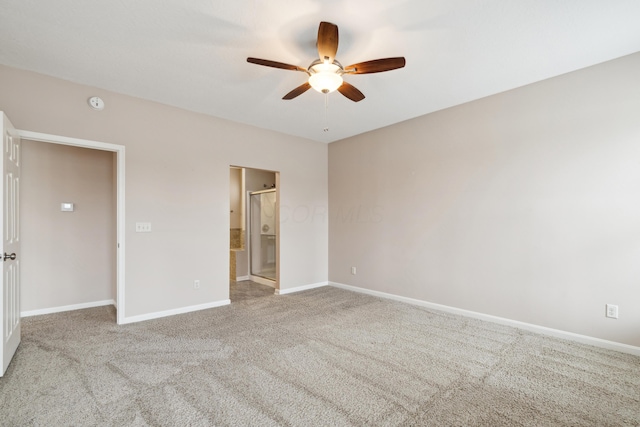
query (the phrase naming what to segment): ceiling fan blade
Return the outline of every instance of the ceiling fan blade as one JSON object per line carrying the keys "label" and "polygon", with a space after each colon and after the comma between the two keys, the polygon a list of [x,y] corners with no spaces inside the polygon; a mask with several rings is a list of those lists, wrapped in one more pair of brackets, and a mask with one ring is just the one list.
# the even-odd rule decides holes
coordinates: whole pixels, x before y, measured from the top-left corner
{"label": "ceiling fan blade", "polygon": [[344,81],[343,83],[337,90],[343,95],[349,99],[355,102],[359,102],[365,98],[364,94],[352,85]]}
{"label": "ceiling fan blade", "polygon": [[288,70],[307,72],[307,70],[301,67],[289,64],[268,60],[256,58],[248,57],[247,62],[259,65]]}
{"label": "ceiling fan blade", "polygon": [[321,22],[318,30],[317,45],[318,53],[321,60],[330,64],[334,61],[337,52],[339,40],[338,31],[338,27],[334,24],[327,22]]}
{"label": "ceiling fan blade", "polygon": [[282,99],[286,100],[290,100],[300,95],[305,92],[311,88],[311,85],[307,82],[303,84],[294,89],[284,96]]}
{"label": "ceiling fan blade", "polygon": [[392,58],[387,58],[368,61],[355,64],[345,67],[345,72],[352,74],[364,74],[382,72],[388,71],[404,67],[406,63],[405,57],[394,57]]}

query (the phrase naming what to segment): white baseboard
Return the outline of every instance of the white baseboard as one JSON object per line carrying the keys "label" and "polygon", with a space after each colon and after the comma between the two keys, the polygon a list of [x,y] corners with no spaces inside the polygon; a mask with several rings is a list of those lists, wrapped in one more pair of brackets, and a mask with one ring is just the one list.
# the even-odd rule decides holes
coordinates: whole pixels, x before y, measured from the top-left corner
{"label": "white baseboard", "polygon": [[282,289],[276,289],[275,294],[278,295],[282,295],[308,290],[325,286],[329,285],[329,282],[320,282],[318,283],[300,286],[292,288]]}
{"label": "white baseboard", "polygon": [[486,321],[514,327],[536,333],[552,336],[602,348],[640,356],[640,347],[633,346],[629,345],[555,329],[490,315],[425,301],[357,287],[334,282],[328,282],[329,285],[343,289],[410,304]]}
{"label": "white baseboard", "polygon": [[88,308],[110,305],[116,305],[115,300],[105,300],[99,301],[77,304],[55,307],[43,309],[24,311],[20,313],[21,317],[27,317],[39,315],[49,314],[61,312],[70,311]]}
{"label": "white baseboard", "polygon": [[230,299],[218,301],[210,303],[184,307],[180,308],[134,316],[124,318],[119,324],[128,324],[175,315],[198,311],[211,308],[214,308],[230,304]]}
{"label": "white baseboard", "polygon": [[236,281],[246,281],[250,280],[250,276],[246,275],[248,276],[242,276],[236,277]]}

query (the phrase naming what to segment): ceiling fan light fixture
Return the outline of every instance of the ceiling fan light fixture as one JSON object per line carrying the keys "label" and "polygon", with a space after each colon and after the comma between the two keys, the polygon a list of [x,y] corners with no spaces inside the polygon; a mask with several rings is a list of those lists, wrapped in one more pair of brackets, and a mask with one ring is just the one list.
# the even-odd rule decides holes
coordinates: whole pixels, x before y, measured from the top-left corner
{"label": "ceiling fan light fixture", "polygon": [[340,73],[342,70],[340,66],[335,64],[326,64],[322,62],[312,65],[309,69],[310,74],[309,83],[313,89],[321,93],[331,93],[338,89],[343,83],[343,79]]}
{"label": "ceiling fan light fixture", "polygon": [[363,93],[342,78],[343,74],[369,74],[389,71],[402,68],[406,65],[405,57],[393,57],[361,62],[349,66],[345,69],[335,58],[338,48],[338,26],[329,22],[321,21],[316,44],[319,58],[312,62],[306,69],[296,65],[252,57],[247,57],[247,62],[268,67],[303,72],[308,75],[308,80],[285,95],[282,99],[289,100],[296,98],[313,87],[318,92],[327,94],[338,90],[343,96],[356,103],[366,98]]}
{"label": "ceiling fan light fixture", "polygon": [[313,74],[309,79],[309,84],[317,91],[323,93],[329,93],[333,92],[339,88],[343,84],[343,80],[341,76],[337,74],[329,72],[320,72],[322,73]]}

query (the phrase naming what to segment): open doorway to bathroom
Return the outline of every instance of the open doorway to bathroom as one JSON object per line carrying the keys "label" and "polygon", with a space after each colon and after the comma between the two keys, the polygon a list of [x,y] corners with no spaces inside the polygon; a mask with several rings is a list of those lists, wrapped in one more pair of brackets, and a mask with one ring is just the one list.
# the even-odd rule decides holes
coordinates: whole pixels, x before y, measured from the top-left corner
{"label": "open doorway to bathroom", "polygon": [[232,302],[272,295],[279,286],[279,192],[278,186],[279,176],[278,172],[237,166],[230,166],[230,298]]}

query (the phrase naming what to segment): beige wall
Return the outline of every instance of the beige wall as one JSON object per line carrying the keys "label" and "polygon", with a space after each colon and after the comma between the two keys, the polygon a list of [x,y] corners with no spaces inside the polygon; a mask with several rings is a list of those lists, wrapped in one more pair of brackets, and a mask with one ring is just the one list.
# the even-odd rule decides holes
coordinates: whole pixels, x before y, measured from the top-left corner
{"label": "beige wall", "polygon": [[[108,300],[115,300],[115,243],[116,239],[115,218],[114,178],[113,174],[114,154],[109,152],[23,140],[22,148],[21,191],[21,225],[22,233],[21,250],[22,254],[21,311],[27,311]],[[60,205],[64,202],[74,203],[75,210],[71,212],[61,212]]]}
{"label": "beige wall", "polygon": [[[312,206],[327,207],[327,148],[325,144],[285,135],[53,78],[0,65],[0,107],[18,129],[47,133],[123,145],[126,149],[126,317],[221,301],[228,299],[229,253],[229,165],[236,165],[280,171],[281,202],[291,206]],[[283,221],[281,225],[281,261],[280,288],[284,289],[327,281],[327,221],[302,221]],[[87,106],[87,99],[94,95],[102,96],[107,106],[98,113]],[[134,233],[135,222],[152,222],[152,233]],[[193,289],[194,278],[201,281],[201,289]]]}
{"label": "beige wall", "polygon": [[[398,124],[329,145],[330,240],[329,268],[331,281],[474,311],[640,347],[640,53]],[[605,303],[619,304],[619,320],[605,318]],[[350,275],[350,266],[357,266],[357,275]]]}

